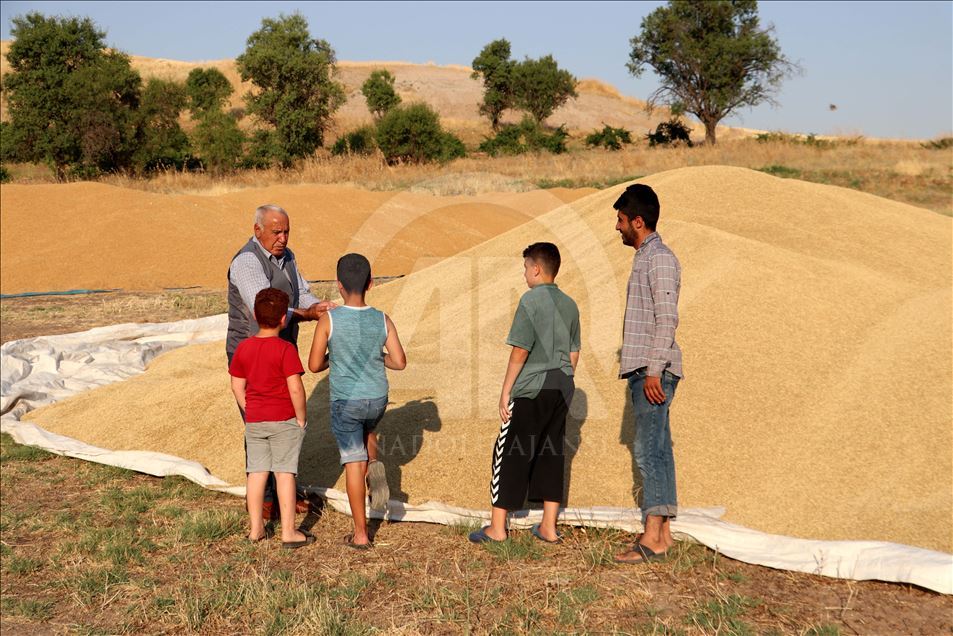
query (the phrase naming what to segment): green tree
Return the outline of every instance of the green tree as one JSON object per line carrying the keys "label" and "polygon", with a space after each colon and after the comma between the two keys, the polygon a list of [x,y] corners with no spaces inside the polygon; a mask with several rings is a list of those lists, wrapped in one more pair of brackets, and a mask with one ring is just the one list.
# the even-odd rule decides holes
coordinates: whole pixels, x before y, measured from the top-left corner
{"label": "green tree", "polygon": [[185,109],[188,99],[185,87],[178,83],[154,78],[150,78],[143,89],[138,113],[139,119],[139,133],[133,156],[133,163],[139,172],[159,168],[172,167],[181,168],[189,155],[189,139],[179,124],[179,114]]}
{"label": "green tree", "polygon": [[675,113],[688,112],[697,117],[706,127],[706,143],[716,144],[716,124],[738,108],[754,106],[764,102],[776,103],[772,96],[786,76],[798,69],[782,55],[778,42],[772,36],[773,27],[760,27],[756,0],[670,0],[669,4],[655,10],[642,20],[640,34],[630,40],[631,50],[627,69],[637,78],[648,65],[660,77],[661,85],[650,97],[649,104],[663,103],[671,106]]}
{"label": "green tree", "polygon": [[367,102],[368,108],[375,118],[379,119],[390,110],[400,104],[401,99],[394,90],[395,78],[387,69],[378,69],[373,71],[362,86],[362,92]]}
{"label": "green tree", "polygon": [[9,131],[11,152],[18,160],[47,164],[61,181],[72,174],[84,174],[127,167],[130,161],[137,130],[137,115],[142,79],[131,68],[128,56],[105,48],[104,35],[89,18],[46,17],[36,11],[12,19],[12,43],[7,55],[11,70],[4,79],[3,91],[8,103],[10,122]]}
{"label": "green tree", "polygon": [[185,85],[189,100],[189,108],[194,118],[198,118],[208,112],[221,110],[234,90],[231,84],[223,73],[215,68],[196,68],[189,72]]}
{"label": "green tree", "polygon": [[335,66],[335,54],[327,41],[311,38],[306,19],[298,13],[288,16],[281,15],[278,19],[263,19],[261,28],[248,38],[246,49],[236,60],[243,82],[251,80],[257,90],[248,93],[245,97],[249,112],[274,128],[276,145],[281,149],[280,162],[287,167],[295,158],[308,156],[323,144],[324,134],[332,115],[345,100],[343,86],[332,79]]}
{"label": "green tree", "polygon": [[501,116],[505,110],[513,106],[512,73],[515,63],[510,57],[511,53],[510,44],[506,39],[498,39],[486,45],[472,63],[473,72],[470,76],[474,79],[482,79],[484,88],[483,100],[479,108],[479,113],[488,118],[494,131],[499,129]]}
{"label": "green tree", "polygon": [[206,112],[200,120],[193,134],[193,139],[196,151],[206,169],[216,174],[232,171],[242,161],[242,153],[245,136],[234,119],[220,110]]}
{"label": "green tree", "polygon": [[577,96],[575,88],[577,82],[574,76],[567,71],[559,68],[557,63],[551,54],[538,59],[527,59],[515,65],[512,71],[512,88],[515,105],[530,114],[540,124],[569,99]]}
{"label": "green tree", "polygon": [[426,104],[418,103],[407,106],[398,106],[390,110],[378,123],[376,136],[378,145],[388,163],[410,162],[419,163],[434,161],[445,161],[465,155],[465,148],[460,140],[442,129],[438,114]]}

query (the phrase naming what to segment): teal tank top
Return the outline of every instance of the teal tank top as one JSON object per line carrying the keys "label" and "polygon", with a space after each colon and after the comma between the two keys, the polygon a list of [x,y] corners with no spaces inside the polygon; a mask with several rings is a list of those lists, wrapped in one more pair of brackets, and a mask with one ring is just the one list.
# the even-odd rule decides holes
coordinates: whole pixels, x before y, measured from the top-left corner
{"label": "teal tank top", "polygon": [[330,321],[330,336],[328,342],[330,369],[330,400],[372,399],[384,397],[388,395],[388,384],[383,359],[383,348],[387,335],[386,319],[384,313],[370,306],[356,308],[342,305],[331,310],[328,314]]}

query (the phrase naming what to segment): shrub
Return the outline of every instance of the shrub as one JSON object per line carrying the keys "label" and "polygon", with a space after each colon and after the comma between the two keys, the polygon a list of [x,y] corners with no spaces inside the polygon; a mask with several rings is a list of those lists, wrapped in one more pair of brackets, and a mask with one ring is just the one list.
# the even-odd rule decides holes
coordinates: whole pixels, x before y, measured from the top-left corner
{"label": "shrub", "polygon": [[8,170],[4,167],[0,165],[0,183],[7,183],[11,180],[11,176]]}
{"label": "shrub", "polygon": [[267,169],[275,163],[281,163],[282,146],[278,143],[274,132],[270,130],[258,129],[253,132],[248,144],[247,150],[241,161],[241,167],[247,169]]}
{"label": "shrub", "polygon": [[209,111],[202,118],[196,128],[194,135],[195,147],[202,161],[206,168],[217,174],[233,170],[238,164],[241,158],[243,145],[245,138],[234,119],[219,111]]}
{"label": "shrub", "polygon": [[649,142],[650,147],[661,145],[677,145],[680,143],[684,143],[690,147],[694,146],[690,138],[690,130],[682,121],[677,118],[673,118],[668,121],[659,123],[654,133],[647,133],[646,138]]}
{"label": "shrub", "polygon": [[332,145],[331,152],[332,156],[351,155],[367,155],[372,153],[376,147],[373,128],[369,126],[365,126],[344,134]]}
{"label": "shrub", "polygon": [[442,130],[438,114],[426,104],[419,103],[406,106],[398,106],[389,111],[378,123],[376,136],[378,145],[388,163],[410,162],[419,163],[434,161],[445,161],[460,155],[461,150],[465,153],[465,149],[459,139]]}
{"label": "shrub", "polygon": [[548,151],[555,154],[560,154],[566,151],[566,143],[568,133],[563,125],[549,133],[530,116],[526,116],[519,124],[512,124],[504,125],[495,136],[486,139],[479,145],[479,150],[493,156],[522,154],[529,151]]}
{"label": "shrub", "polygon": [[466,156],[466,148],[461,139],[449,132],[444,132],[442,140],[442,147],[440,161],[445,162],[457,158],[461,158]]}
{"label": "shrub", "polygon": [[944,137],[936,140],[931,140],[921,144],[924,149],[939,150],[947,149],[953,147],[953,137]]}
{"label": "shrub", "polygon": [[623,128],[615,128],[607,125],[600,131],[595,131],[586,137],[586,144],[591,147],[600,146],[613,151],[621,149],[623,145],[632,143],[631,132]]}

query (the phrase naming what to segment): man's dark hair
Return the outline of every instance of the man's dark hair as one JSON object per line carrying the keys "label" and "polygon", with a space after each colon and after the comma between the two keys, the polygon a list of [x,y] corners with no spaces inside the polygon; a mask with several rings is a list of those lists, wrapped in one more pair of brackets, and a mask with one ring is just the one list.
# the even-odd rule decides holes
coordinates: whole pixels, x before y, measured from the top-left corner
{"label": "man's dark hair", "polygon": [[370,263],[363,255],[355,253],[350,253],[343,256],[338,260],[336,269],[337,279],[348,293],[364,293],[368,288],[371,281],[371,274]]}
{"label": "man's dark hair", "polygon": [[628,187],[613,205],[614,209],[620,211],[631,221],[640,216],[648,230],[655,231],[659,217],[660,207],[658,197],[651,187],[643,184],[633,184]]}
{"label": "man's dark hair", "polygon": [[275,328],[279,326],[281,321],[281,317],[287,314],[289,303],[289,297],[284,291],[274,288],[265,288],[258,292],[255,298],[254,307],[254,312],[256,320],[260,328]]}
{"label": "man's dark hair", "polygon": [[546,242],[537,242],[527,247],[522,254],[524,258],[529,258],[543,269],[549,275],[555,277],[559,270],[561,262],[560,254],[556,245]]}

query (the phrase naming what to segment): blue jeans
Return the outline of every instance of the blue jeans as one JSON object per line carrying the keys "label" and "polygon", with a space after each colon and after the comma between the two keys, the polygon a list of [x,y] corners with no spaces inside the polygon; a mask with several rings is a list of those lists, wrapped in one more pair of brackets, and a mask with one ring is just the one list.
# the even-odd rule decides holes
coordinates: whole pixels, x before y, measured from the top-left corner
{"label": "blue jeans", "polygon": [[331,430],[337,442],[340,454],[340,464],[344,464],[369,460],[365,440],[367,434],[374,431],[384,414],[389,399],[385,396],[380,398],[366,399],[332,400],[330,404],[331,418]]}
{"label": "blue jeans", "polygon": [[633,453],[642,477],[642,499],[640,503],[643,525],[649,515],[675,518],[677,511],[675,471],[669,417],[669,410],[680,378],[665,370],[660,380],[666,400],[661,404],[654,404],[648,401],[643,390],[647,370],[641,368],[628,378],[635,419],[635,436],[633,446]]}

